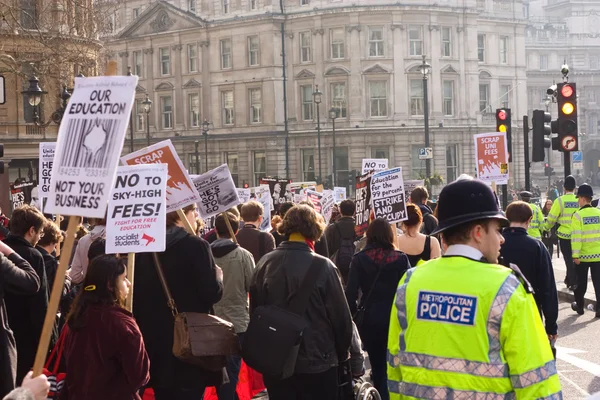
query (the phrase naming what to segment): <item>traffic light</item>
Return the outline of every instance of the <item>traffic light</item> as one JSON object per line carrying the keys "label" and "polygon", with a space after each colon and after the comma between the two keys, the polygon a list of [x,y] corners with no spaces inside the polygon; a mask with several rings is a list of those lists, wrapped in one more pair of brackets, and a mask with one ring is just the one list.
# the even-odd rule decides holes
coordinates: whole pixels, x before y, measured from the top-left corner
{"label": "traffic light", "polygon": [[558,131],[558,135],[559,151],[564,152],[578,151],[578,135],[577,112],[577,96],[575,83],[560,83],[557,87],[558,118],[556,127]]}
{"label": "traffic light", "polygon": [[532,120],[533,130],[532,153],[532,161],[535,162],[544,161],[545,157],[545,149],[551,147],[551,140],[549,137],[551,134],[551,114],[540,110],[534,110]]}
{"label": "traffic light", "polygon": [[249,188],[249,184],[245,181],[243,181],[243,187],[244,189],[248,189]]}
{"label": "traffic light", "polygon": [[350,188],[354,188],[356,184],[356,180],[357,172],[356,170],[353,170],[348,172],[348,185]]}
{"label": "traffic light", "polygon": [[512,162],[512,146],[511,123],[511,109],[496,109],[496,132],[506,132],[507,144],[509,155],[509,162]]}
{"label": "traffic light", "polygon": [[[0,174],[4,174],[5,170],[5,166],[4,161],[0,161]],[[0,158],[4,157],[4,145],[2,144],[0,144]]]}
{"label": "traffic light", "polygon": [[545,176],[551,176],[555,174],[554,172],[554,168],[549,166],[549,165],[547,162],[545,165]]}

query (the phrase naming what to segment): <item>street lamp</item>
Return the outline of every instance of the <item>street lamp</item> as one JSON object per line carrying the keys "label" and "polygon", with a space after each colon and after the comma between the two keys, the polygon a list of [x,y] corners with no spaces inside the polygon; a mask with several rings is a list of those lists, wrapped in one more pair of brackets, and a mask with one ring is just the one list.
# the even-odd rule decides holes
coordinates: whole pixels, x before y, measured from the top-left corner
{"label": "street lamp", "polygon": [[147,146],[150,146],[150,135],[149,118],[149,114],[151,110],[152,105],[152,101],[149,98],[148,94],[146,94],[146,98],[142,101],[142,106],[143,110],[146,115],[147,141]]}
{"label": "street lamp", "polygon": [[33,123],[39,127],[47,127],[52,122],[58,125],[60,124],[69,100],[71,96],[71,91],[64,84],[59,97],[61,100],[61,106],[53,112],[49,120],[45,122],[40,122],[39,109],[42,98],[47,92],[41,89],[39,85],[39,80],[36,76],[32,76],[29,80],[29,87],[27,90],[20,92],[24,95],[28,96],[28,102],[33,108]]}
{"label": "street lamp", "polygon": [[197,139],[194,143],[195,145],[195,164],[196,174],[198,175],[200,174],[199,161],[199,154],[198,150],[199,142]]}
{"label": "street lamp", "polygon": [[[422,63],[420,67],[420,71],[423,76],[423,85],[424,107],[424,120],[425,142],[425,147],[430,148],[429,126],[429,115],[428,92],[428,76],[431,70],[431,65],[426,62],[426,57],[424,54],[422,57]],[[429,179],[431,175],[431,161],[428,157],[426,160],[426,178]]]}
{"label": "street lamp", "polygon": [[336,179],[337,177],[336,156],[336,138],[335,133],[336,135],[335,126],[335,121],[338,115],[338,113],[337,109],[332,107],[329,111],[329,117],[332,121],[332,132],[333,154],[333,167],[332,184],[335,188]]}
{"label": "street lamp", "polygon": [[202,123],[202,135],[204,136],[205,142],[205,172],[208,171],[208,136],[209,128],[211,124],[206,118]]}
{"label": "street lamp", "polygon": [[315,104],[316,104],[317,118],[318,143],[318,148],[319,180],[318,184],[322,184],[322,175],[321,152],[321,141],[320,118],[320,104],[322,101],[322,92],[320,92],[317,84],[314,93],[313,91],[313,96]]}

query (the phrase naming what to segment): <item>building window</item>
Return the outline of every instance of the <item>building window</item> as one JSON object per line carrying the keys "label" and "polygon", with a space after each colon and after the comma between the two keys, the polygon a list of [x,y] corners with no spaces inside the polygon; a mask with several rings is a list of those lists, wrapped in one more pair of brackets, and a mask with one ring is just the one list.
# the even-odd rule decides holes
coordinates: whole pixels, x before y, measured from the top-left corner
{"label": "building window", "polygon": [[161,67],[161,75],[170,75],[171,68],[170,59],[170,49],[168,48],[160,48],[159,51]]}
{"label": "building window", "polygon": [[449,183],[454,181],[457,179],[458,167],[458,144],[446,144],[446,182]]}
{"label": "building window", "polygon": [[138,18],[140,13],[140,8],[138,7],[132,9],[132,19],[134,20]]}
{"label": "building window", "polygon": [[260,88],[249,89],[249,95],[250,111],[249,109],[250,117],[250,123],[258,123],[262,122],[262,93]]}
{"label": "building window", "polygon": [[539,57],[539,61],[540,71],[547,71],[548,67],[548,56],[546,55],[540,55]]}
{"label": "building window", "polygon": [[443,57],[451,57],[452,55],[452,31],[450,27],[442,27],[441,32],[441,53]]}
{"label": "building window", "polygon": [[196,12],[196,0],[189,0],[187,1],[188,11],[194,13]]}
{"label": "building window", "polygon": [[173,129],[173,113],[172,96],[165,96],[161,98],[162,122],[162,129]]}
{"label": "building window", "polygon": [[330,29],[331,53],[331,59],[345,59],[345,32],[344,28]]}
{"label": "building window", "polygon": [[259,36],[255,35],[256,36],[249,36],[248,39],[248,61],[250,66],[257,66],[260,64],[259,57]]}
{"label": "building window", "polygon": [[310,0],[301,0],[300,3],[302,5],[308,5],[310,4]]}
{"label": "building window", "polygon": [[258,0],[250,0],[250,10],[257,10],[258,6]]}
{"label": "building window", "polygon": [[478,34],[477,39],[478,62],[485,62],[485,55],[486,35],[484,34]]}
{"label": "building window", "polygon": [[222,116],[224,125],[230,125],[234,124],[234,98],[232,90],[222,91]]}
{"label": "building window", "polygon": [[139,132],[144,131],[145,127],[145,114],[142,103],[143,99],[136,99],[135,104],[135,113],[134,117],[135,123],[135,130]]}
{"label": "building window", "polygon": [[381,27],[369,27],[369,56],[374,57],[379,57],[384,56],[384,49],[383,28]]}
{"label": "building window", "polygon": [[301,32],[300,35],[300,43],[301,59],[300,57],[301,62],[310,62],[312,59],[312,53],[311,32]]}
{"label": "building window", "polygon": [[499,43],[500,57],[500,63],[504,64],[508,63],[508,37],[504,36],[501,36],[500,39]]}
{"label": "building window", "polygon": [[420,115],[424,115],[423,106],[424,97],[423,88],[423,79],[410,79],[410,105],[411,115],[416,116]]}
{"label": "building window", "polygon": [[411,159],[412,179],[424,179],[426,174],[426,160],[419,160],[419,149],[425,146],[423,145],[411,145]]}
{"label": "building window", "polygon": [[302,174],[304,182],[311,181],[316,181],[315,162],[315,153],[314,149],[302,149]]}
{"label": "building window", "polygon": [[200,97],[198,93],[193,93],[188,95],[189,113],[190,123],[190,127],[200,127]]}
{"label": "building window", "polygon": [[228,69],[232,67],[231,52],[232,51],[231,46],[231,39],[222,39],[224,40],[220,40],[221,60],[221,68],[224,69]]}
{"label": "building window", "polygon": [[224,14],[228,14],[230,11],[230,0],[222,0],[223,8],[223,12]]}
{"label": "building window", "polygon": [[479,106],[480,112],[485,113],[483,112],[488,112],[489,104],[489,84],[480,84],[479,87]]}
{"label": "building window", "polygon": [[422,55],[423,41],[423,34],[422,27],[409,27],[409,38],[410,56],[418,56]]}
{"label": "building window", "polygon": [[389,148],[387,147],[374,147],[372,148],[371,149],[371,156],[372,158],[381,159],[388,159],[389,161]]}
{"label": "building window", "polygon": [[239,177],[239,160],[238,153],[231,152],[227,152],[229,153],[226,153],[226,162],[230,171],[233,180],[236,187],[238,187]]}
{"label": "building window", "polygon": [[594,70],[598,70],[599,68],[599,57],[597,56],[590,56],[590,69]]}
{"label": "building window", "polygon": [[133,74],[139,76],[137,77],[142,77],[143,65],[143,55],[142,50],[132,51],[133,63]]}
{"label": "building window", "polygon": [[334,154],[334,156],[336,163],[337,176],[335,181],[337,186],[344,187],[348,187],[348,195],[350,199],[353,195],[353,191],[355,188],[354,184],[348,186],[349,178],[349,156],[347,147],[336,147]]}
{"label": "building window", "polygon": [[501,85],[500,88],[500,96],[502,107],[508,108],[509,106],[509,98],[511,90],[511,86],[509,85]]}
{"label": "building window", "polygon": [[387,81],[369,81],[370,107],[370,117],[383,117],[387,116]]}
{"label": "building window", "polygon": [[453,102],[454,88],[454,82],[452,81],[444,80],[443,83],[443,112],[445,116],[453,116],[454,114]]}
{"label": "building window", "polygon": [[188,44],[187,48],[188,58],[188,72],[192,73],[193,72],[197,72],[198,68],[198,62],[197,45],[195,44]]}
{"label": "building window", "polygon": [[337,82],[331,84],[331,96],[332,102],[331,107],[337,110],[338,113],[337,118],[347,118],[346,97],[346,82]]}
{"label": "building window", "polygon": [[36,29],[37,25],[37,0],[20,0],[21,22],[21,27],[24,29]]}
{"label": "building window", "polygon": [[254,181],[254,185],[257,186],[260,184],[260,179],[266,176],[266,152],[262,151],[255,151],[253,154],[253,161]]}
{"label": "building window", "polygon": [[302,112],[302,120],[306,121],[313,120],[313,90],[312,85],[300,86],[301,96]]}

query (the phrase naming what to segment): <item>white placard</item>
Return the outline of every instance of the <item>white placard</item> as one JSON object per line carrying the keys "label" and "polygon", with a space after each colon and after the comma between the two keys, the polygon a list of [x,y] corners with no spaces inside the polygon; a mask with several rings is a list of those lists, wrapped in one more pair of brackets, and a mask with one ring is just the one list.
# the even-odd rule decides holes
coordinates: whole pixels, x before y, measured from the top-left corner
{"label": "white placard", "polygon": [[313,205],[316,212],[320,214],[322,213],[323,197],[324,197],[323,193],[312,190],[306,190],[306,196],[308,201],[310,201]]}
{"label": "white placard", "polygon": [[118,167],[116,181],[109,200],[106,231],[106,254],[126,253],[161,252],[166,250],[166,194],[167,164],[151,164],[146,165],[122,166]]}
{"label": "white placard", "polygon": [[226,163],[197,177],[193,181],[201,199],[198,203],[200,216],[205,219],[225,211],[241,203],[240,199],[229,169]]}
{"label": "white placard", "polygon": [[135,152],[122,157],[121,162],[126,165],[147,164],[155,164],[162,163],[168,165],[168,171],[166,199],[167,203],[167,212],[172,212],[192,204],[200,202],[200,197],[193,183],[170,140],[166,140],[147,147]]}
{"label": "white placard", "polygon": [[238,197],[239,197],[241,203],[245,203],[249,201],[251,197],[251,190],[248,188],[237,188]]}
{"label": "white placard", "polygon": [[334,191],[335,201],[336,203],[340,203],[341,201],[346,200],[347,194],[347,188],[345,187],[334,187]]}
{"label": "white placard", "polygon": [[371,197],[375,218],[383,218],[387,219],[389,223],[395,223],[408,219],[407,215],[405,194],[402,176],[402,168],[398,167],[390,170],[382,171],[374,174],[371,180]]}
{"label": "white placard", "polygon": [[370,171],[374,171],[376,172],[380,171],[385,170],[388,168],[388,159],[363,159],[362,162],[362,173],[363,175]]}
{"label": "white placard", "polygon": [[322,209],[321,210],[321,214],[323,215],[326,224],[329,224],[333,211],[333,206],[335,203],[335,196],[333,190],[325,190],[322,194],[323,196],[321,200]]}
{"label": "white placard", "polygon": [[56,142],[39,142],[39,168],[38,187],[39,197],[42,198],[47,197],[50,190],[51,178],[53,164],[56,147]]}
{"label": "white placard", "polygon": [[60,125],[51,178],[52,184],[49,191],[45,212],[57,214],[104,218],[110,193],[114,181],[118,162],[122,149],[134,100],[138,77],[133,76],[106,76],[75,79],[75,87],[66,109]]}
{"label": "white placard", "polygon": [[257,200],[262,204],[264,208],[263,221],[261,225],[260,230],[265,231],[271,231],[271,222],[272,198],[269,185],[261,185],[252,189]]}

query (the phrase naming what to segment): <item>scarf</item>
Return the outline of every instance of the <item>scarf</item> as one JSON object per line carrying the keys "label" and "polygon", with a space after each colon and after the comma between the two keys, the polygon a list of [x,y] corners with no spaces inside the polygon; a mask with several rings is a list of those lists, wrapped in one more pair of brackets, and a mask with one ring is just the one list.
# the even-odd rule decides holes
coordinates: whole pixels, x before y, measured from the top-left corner
{"label": "scarf", "polygon": [[291,233],[288,240],[294,242],[302,242],[306,243],[313,252],[315,251],[314,246],[314,241],[307,239],[302,235],[299,233]]}

